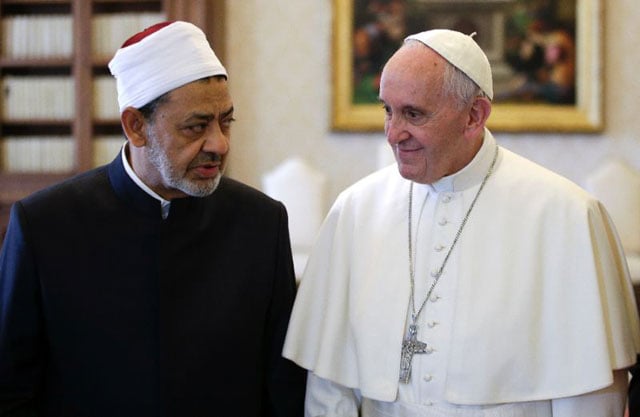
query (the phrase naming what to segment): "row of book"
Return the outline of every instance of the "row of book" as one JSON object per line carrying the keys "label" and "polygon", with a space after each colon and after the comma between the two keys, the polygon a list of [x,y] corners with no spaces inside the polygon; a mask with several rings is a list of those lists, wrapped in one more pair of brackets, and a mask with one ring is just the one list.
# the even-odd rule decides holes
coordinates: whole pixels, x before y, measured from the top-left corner
{"label": "row of book", "polygon": [[124,135],[120,136],[100,136],[95,138],[92,143],[93,145],[93,165],[98,166],[106,164],[112,161],[119,153],[126,140]]}
{"label": "row of book", "polygon": [[120,13],[116,14],[103,14],[95,16],[92,23],[92,49],[95,56],[101,58],[111,58],[114,54],[130,36],[158,22],[165,20],[164,14],[159,13]]}
{"label": "row of book", "polygon": [[74,142],[72,137],[66,136],[25,136],[23,137],[7,137],[2,140],[2,159],[3,171],[16,173],[47,172],[55,173],[60,172],[69,172],[73,169],[74,163]]}
{"label": "row of book", "polygon": [[72,118],[74,113],[74,85],[73,78],[66,76],[5,76],[2,80],[3,99],[2,106],[2,115],[4,120],[37,119],[68,120]]}
{"label": "row of book", "polygon": [[111,76],[99,76],[94,78],[93,83],[94,92],[93,93],[94,114],[97,119],[102,120],[119,120],[119,110],[117,92],[117,87],[115,78]]}
{"label": "row of book", "polygon": [[73,52],[73,40],[72,19],[69,15],[18,15],[2,19],[2,48],[4,56],[12,58],[38,58],[71,57]]}
{"label": "row of book", "polygon": [[[1,167],[0,171],[14,173],[59,173],[70,172],[74,169],[75,141],[71,136],[8,136],[0,139],[0,155]],[[117,156],[125,140],[123,136],[103,136],[93,139],[93,162],[94,166],[102,165],[110,162]]]}
{"label": "row of book", "polygon": [[[53,15],[12,15],[2,19],[2,53],[5,57],[18,59],[37,58],[70,58],[73,54],[73,34],[72,17],[68,15]],[[162,13],[149,13],[124,13],[102,14],[96,15],[92,21],[92,53],[98,58],[110,58],[129,36],[153,24],[166,19]]]}
{"label": "row of book", "polygon": [[[2,77],[2,116],[4,120],[70,120],[74,114],[74,87],[73,78],[66,76],[11,76]],[[119,116],[116,82],[112,76],[98,76],[93,80],[94,114],[96,119],[103,120],[117,120]]]}

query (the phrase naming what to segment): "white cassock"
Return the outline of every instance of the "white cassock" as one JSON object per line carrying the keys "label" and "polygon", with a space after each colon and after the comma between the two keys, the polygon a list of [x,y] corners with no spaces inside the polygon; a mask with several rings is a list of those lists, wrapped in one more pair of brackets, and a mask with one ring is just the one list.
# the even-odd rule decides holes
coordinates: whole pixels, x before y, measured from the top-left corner
{"label": "white cassock", "polygon": [[[395,165],[385,168],[352,185],[339,196],[323,224],[299,287],[283,354],[310,371],[307,411],[309,415],[354,416],[362,398],[362,416],[570,416],[585,405],[599,417],[617,414],[625,399],[626,373],[616,372],[633,364],[640,349],[640,326],[626,261],[611,221],[602,204],[570,181],[501,147],[493,173],[489,178],[431,296],[418,319],[418,339],[428,344],[427,352],[413,356],[411,383],[399,385],[401,347],[409,317],[408,197],[410,182],[400,176]],[[415,255],[416,310],[422,302],[433,280],[431,272],[441,266],[461,222],[491,164],[497,143],[487,129],[483,146],[471,163],[459,172],[430,185],[414,184],[412,218]],[[575,400],[596,392],[580,404]]]}

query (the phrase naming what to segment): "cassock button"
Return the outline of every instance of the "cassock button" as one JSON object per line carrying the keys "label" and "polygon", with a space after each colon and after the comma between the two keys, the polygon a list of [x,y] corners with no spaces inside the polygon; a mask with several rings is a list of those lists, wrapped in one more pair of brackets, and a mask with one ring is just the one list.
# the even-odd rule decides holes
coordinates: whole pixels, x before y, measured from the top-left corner
{"label": "cassock button", "polygon": [[450,202],[452,198],[449,194],[443,196],[443,200],[441,200],[445,203],[449,203]]}
{"label": "cassock button", "polygon": [[436,277],[438,276],[438,271],[437,269],[433,269],[430,273],[431,276],[435,278]]}
{"label": "cassock button", "polygon": [[445,247],[444,245],[440,244],[439,244],[434,247],[434,248],[436,252],[441,252]]}
{"label": "cassock button", "polygon": [[427,325],[429,328],[433,328],[438,325],[438,322],[436,321],[431,321],[427,323]]}
{"label": "cassock button", "polygon": [[423,376],[423,380],[427,382],[431,382],[433,380],[433,376],[430,374]]}
{"label": "cassock button", "polygon": [[436,350],[432,348],[433,347],[430,347],[430,346],[426,348],[425,351],[426,354],[430,354],[434,352]]}
{"label": "cassock button", "polygon": [[442,297],[438,296],[440,295],[434,294],[430,297],[430,301],[432,302],[436,302]]}
{"label": "cassock button", "polygon": [[447,219],[443,217],[443,218],[440,219],[438,223],[440,226],[444,226],[445,225],[449,222],[448,221]]}

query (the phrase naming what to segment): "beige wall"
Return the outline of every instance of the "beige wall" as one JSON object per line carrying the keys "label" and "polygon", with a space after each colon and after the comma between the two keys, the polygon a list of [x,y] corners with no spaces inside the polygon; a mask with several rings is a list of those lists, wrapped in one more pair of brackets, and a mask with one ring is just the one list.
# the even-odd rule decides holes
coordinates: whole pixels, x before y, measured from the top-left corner
{"label": "beige wall", "polygon": [[[259,188],[262,175],[290,156],[300,155],[329,176],[329,205],[339,191],[376,168],[378,149],[384,141],[383,133],[365,134],[338,133],[330,131],[331,33],[331,0],[229,0],[227,14],[228,30],[226,63],[231,75],[230,82],[238,120],[234,128],[230,175]],[[618,155],[640,170],[640,53],[637,48],[640,38],[640,6],[636,0],[600,1],[604,2],[603,30],[604,46],[603,50],[605,129],[601,134],[590,135],[580,134],[496,134],[498,141],[504,146],[528,157],[581,184],[586,176],[604,157]]]}

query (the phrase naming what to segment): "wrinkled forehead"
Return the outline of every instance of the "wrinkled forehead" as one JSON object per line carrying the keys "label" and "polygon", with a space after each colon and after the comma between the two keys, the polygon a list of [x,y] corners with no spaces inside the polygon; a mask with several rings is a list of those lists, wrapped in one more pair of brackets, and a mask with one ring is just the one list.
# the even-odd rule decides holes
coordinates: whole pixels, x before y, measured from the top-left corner
{"label": "wrinkled forehead", "polygon": [[404,45],[392,56],[383,69],[381,83],[381,90],[386,82],[401,83],[408,86],[412,84],[432,87],[441,85],[447,61],[434,51],[427,47],[417,42],[411,42]]}

